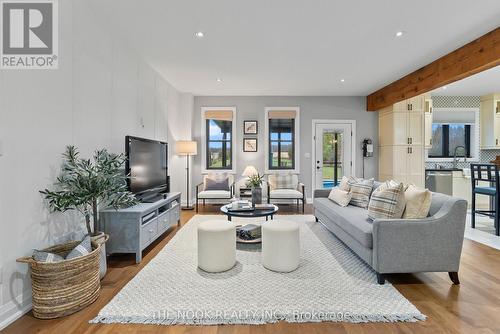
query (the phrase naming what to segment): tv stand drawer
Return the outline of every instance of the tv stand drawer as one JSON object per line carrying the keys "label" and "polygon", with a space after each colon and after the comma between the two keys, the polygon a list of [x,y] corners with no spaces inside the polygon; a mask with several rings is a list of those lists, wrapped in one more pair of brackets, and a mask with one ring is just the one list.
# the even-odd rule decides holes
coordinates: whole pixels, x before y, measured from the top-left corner
{"label": "tv stand drawer", "polygon": [[158,233],[158,221],[157,217],[146,224],[142,226],[141,227],[140,236],[140,240],[141,248],[142,248],[146,247],[149,243],[155,240]]}

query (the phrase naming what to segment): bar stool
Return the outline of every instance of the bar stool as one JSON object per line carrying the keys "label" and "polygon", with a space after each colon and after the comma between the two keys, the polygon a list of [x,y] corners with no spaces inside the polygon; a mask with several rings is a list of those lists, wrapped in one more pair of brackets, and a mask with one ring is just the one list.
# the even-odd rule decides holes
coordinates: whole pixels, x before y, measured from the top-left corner
{"label": "bar stool", "polygon": [[[495,233],[498,237],[500,234],[499,223],[500,219],[499,215],[500,201],[499,191],[500,187],[499,172],[497,164],[470,164],[471,171],[472,193],[472,202],[471,227],[475,229],[475,217],[476,213],[482,215],[488,216],[494,219]],[[475,205],[476,194],[491,196],[490,205],[489,210],[476,210]],[[489,186],[479,186],[478,181],[488,182]]]}

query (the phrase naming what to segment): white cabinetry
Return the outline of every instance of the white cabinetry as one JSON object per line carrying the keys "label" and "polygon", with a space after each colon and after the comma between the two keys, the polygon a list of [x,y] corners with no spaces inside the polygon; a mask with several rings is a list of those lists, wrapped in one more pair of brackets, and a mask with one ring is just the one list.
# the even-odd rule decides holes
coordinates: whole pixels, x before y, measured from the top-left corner
{"label": "white cabinetry", "polygon": [[[472,186],[470,177],[465,177],[462,171],[453,171],[452,186],[452,195],[455,197],[462,198],[467,200],[469,209],[471,207],[472,193]],[[490,197],[485,195],[476,195],[476,209],[485,209],[489,208],[489,203]],[[484,182],[480,182],[478,186],[488,186],[488,183]]]}
{"label": "white cabinetry", "polygon": [[496,149],[500,148],[500,94],[492,94],[481,97],[480,112],[480,140],[482,149]]}
{"label": "white cabinetry", "polygon": [[412,183],[420,187],[424,187],[424,130],[425,126],[424,109],[424,100],[423,95],[397,103],[380,111],[379,112],[379,178],[381,181],[392,179],[402,182],[408,183]]}
{"label": "white cabinetry", "polygon": [[433,113],[433,109],[432,100],[430,95],[426,95],[424,99],[424,144],[425,148],[432,148],[432,131]]}

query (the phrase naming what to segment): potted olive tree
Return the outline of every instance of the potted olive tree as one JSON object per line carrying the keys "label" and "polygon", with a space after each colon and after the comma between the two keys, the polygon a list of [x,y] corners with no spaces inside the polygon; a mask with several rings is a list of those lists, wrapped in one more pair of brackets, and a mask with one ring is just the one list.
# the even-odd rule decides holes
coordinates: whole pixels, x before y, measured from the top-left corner
{"label": "potted olive tree", "polygon": [[257,173],[257,174],[250,175],[246,183],[246,186],[251,188],[252,192],[252,205],[255,206],[255,204],[262,204],[262,185],[264,176],[262,174],[262,176]]}
{"label": "potted olive tree", "polygon": [[[60,173],[54,185],[54,190],[47,189],[40,191],[48,202],[50,209],[55,212],[63,212],[71,210],[79,211],[84,216],[87,232],[93,240],[101,239],[105,234],[99,230],[99,218],[98,214],[99,208],[108,207],[120,208],[129,206],[138,203],[132,193],[127,190],[127,177],[122,169],[126,158],[123,154],[113,154],[104,149],[95,151],[92,159],[80,159],[78,150],[73,146],[68,146],[63,154],[63,162]],[[102,245],[101,250],[100,273],[102,278],[106,272],[106,256],[105,245]]]}

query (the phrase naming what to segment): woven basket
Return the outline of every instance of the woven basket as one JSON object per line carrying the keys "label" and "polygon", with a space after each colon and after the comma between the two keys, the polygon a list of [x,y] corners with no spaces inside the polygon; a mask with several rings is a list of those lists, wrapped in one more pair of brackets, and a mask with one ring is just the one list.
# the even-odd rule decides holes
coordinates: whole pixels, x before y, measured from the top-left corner
{"label": "woven basket", "polygon": [[[74,313],[84,308],[94,302],[99,296],[100,285],[99,272],[100,244],[92,242],[92,252],[86,255],[69,260],[52,263],[40,262],[36,261],[31,257],[24,257],[17,260],[17,262],[28,263],[31,269],[33,303],[33,314],[36,318],[45,319],[49,319],[61,317]],[[64,257],[81,242],[79,241],[74,241],[44,249],[44,251],[54,253]]]}

